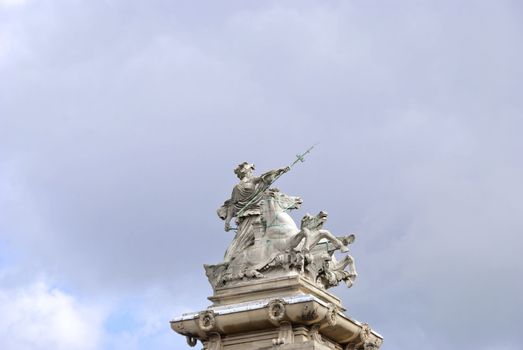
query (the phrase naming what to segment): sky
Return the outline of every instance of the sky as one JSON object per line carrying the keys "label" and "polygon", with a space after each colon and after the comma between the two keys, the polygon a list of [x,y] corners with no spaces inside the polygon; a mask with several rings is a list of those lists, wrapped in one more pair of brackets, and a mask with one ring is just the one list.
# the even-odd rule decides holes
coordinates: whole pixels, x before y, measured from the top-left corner
{"label": "sky", "polygon": [[254,162],[258,173],[292,163],[296,154],[316,145],[307,158],[276,182],[281,191],[304,198],[302,208],[293,214],[297,219],[307,213],[330,212],[326,228],[337,234],[354,232],[357,238],[351,249],[359,275],[353,288],[336,287],[332,291],[341,298],[349,316],[367,323],[385,337],[383,350],[446,349],[513,350],[523,349],[523,262],[520,251],[523,244],[523,138],[523,7],[521,1],[377,0],[316,1],[0,0],[0,348],[5,350],[186,349],[185,338],[170,330],[169,320],[182,313],[207,308],[212,291],[201,265],[220,262],[233,234],[224,230],[216,212],[237,182],[233,169],[243,161]]}

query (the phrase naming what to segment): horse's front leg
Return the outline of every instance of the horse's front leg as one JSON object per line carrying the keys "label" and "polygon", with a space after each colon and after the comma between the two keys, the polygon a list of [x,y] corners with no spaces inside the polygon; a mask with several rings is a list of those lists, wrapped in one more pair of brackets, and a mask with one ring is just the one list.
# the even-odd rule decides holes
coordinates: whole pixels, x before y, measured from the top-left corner
{"label": "horse's front leg", "polygon": [[316,244],[320,239],[325,238],[332,242],[336,247],[340,249],[341,252],[348,252],[348,247],[344,245],[342,241],[341,241],[331,233],[328,230],[322,229],[317,232],[319,233],[316,238],[318,240],[313,244]]}
{"label": "horse's front leg", "polygon": [[306,236],[302,230],[300,230],[300,231],[289,239],[289,244],[288,246],[290,250],[297,248],[297,247],[305,237],[306,240]]}
{"label": "horse's front leg", "polygon": [[346,266],[350,264],[353,260],[351,256],[350,255],[346,255],[341,261],[336,262],[336,263],[333,268],[335,270],[344,270]]}
{"label": "horse's front leg", "polygon": [[300,250],[302,252],[306,253],[310,251],[310,248],[314,246],[314,242],[313,244],[310,243],[311,235],[312,235],[309,229],[304,228],[300,230],[297,234],[292,237],[291,240],[290,248],[293,249],[297,248],[298,246],[302,241],[303,239],[303,244]]}
{"label": "horse's front leg", "polygon": [[346,280],[345,279],[346,286],[350,288],[353,284],[358,275],[356,271],[354,260],[351,255],[346,256],[350,258],[348,266],[349,266],[348,271],[348,276]]}
{"label": "horse's front leg", "polygon": [[[357,274],[355,266],[353,257],[349,255],[346,255],[343,260],[340,261],[335,264],[333,270],[340,272],[340,277],[338,277],[338,282],[342,280],[346,283],[347,287],[351,287],[357,277]],[[348,265],[348,271],[345,271],[345,269]]]}
{"label": "horse's front leg", "polygon": [[350,259],[348,264],[349,268],[348,271],[351,276],[352,276],[351,279],[354,280],[356,279],[357,275],[358,275],[356,271],[354,259],[353,260],[352,256],[348,255],[347,257]]}

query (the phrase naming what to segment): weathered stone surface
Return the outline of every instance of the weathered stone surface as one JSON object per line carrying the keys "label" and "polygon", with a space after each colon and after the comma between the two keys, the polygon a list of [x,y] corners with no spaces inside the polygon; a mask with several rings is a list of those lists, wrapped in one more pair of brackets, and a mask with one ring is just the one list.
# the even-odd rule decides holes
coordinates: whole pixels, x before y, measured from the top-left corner
{"label": "weathered stone surface", "polygon": [[[203,312],[185,314],[172,320],[171,325],[172,329],[181,334],[200,340],[204,343],[209,342],[213,334],[220,334],[223,349],[260,349],[273,346],[284,349],[291,344],[304,344],[305,348],[320,349],[326,347],[342,349],[347,346],[353,346],[357,349],[367,344],[381,344],[382,338],[367,326],[345,315],[339,299],[333,295],[314,285],[298,275],[266,281],[258,285],[251,283],[240,286],[223,289],[221,294],[209,298],[216,302]],[[298,345],[294,345],[288,349],[301,349]]]}
{"label": "weathered stone surface", "polygon": [[366,324],[358,322],[347,316],[339,298],[326,290],[343,282],[350,288],[357,276],[353,256],[346,254],[338,261],[334,255],[335,251],[348,253],[348,246],[354,242],[355,235],[336,236],[324,228],[328,213],[321,211],[316,215],[305,214],[299,228],[287,211],[301,207],[301,197],[289,196],[270,186],[280,176],[289,171],[290,167],[281,168],[267,172],[259,177],[253,175],[254,165],[244,162],[234,170],[241,181],[234,188],[231,196],[218,211],[219,217],[225,221],[225,231],[231,230],[231,219],[236,218],[236,235],[226,252],[223,261],[214,265],[204,265],[206,273],[214,293],[208,298],[213,303],[204,311],[184,314],[171,320],[171,328],[178,333],[186,336],[188,345],[194,347],[199,340],[206,350],[304,349],[367,350],[380,348],[383,338]]}
{"label": "weathered stone surface", "polygon": [[314,284],[308,279],[297,273],[291,273],[287,275],[258,280],[254,283],[251,281],[245,281],[232,286],[223,287],[215,290],[214,295],[207,298],[213,302],[213,306],[218,306],[269,298],[287,297],[298,295],[312,295],[328,303],[332,303],[341,309],[343,309],[339,298]]}
{"label": "weathered stone surface", "polygon": [[302,199],[296,196],[289,196],[270,186],[280,176],[289,171],[290,167],[281,168],[267,172],[258,177],[253,175],[254,165],[243,161],[234,171],[240,181],[233,189],[231,196],[217,211],[219,217],[225,221],[225,231],[231,230],[231,220],[236,217],[236,235],[226,251],[223,262],[213,265],[205,265],[206,274],[213,289],[235,284],[242,281],[269,278],[284,275],[291,271],[297,272],[326,289],[344,282],[351,288],[357,276],[353,257],[347,254],[341,261],[337,261],[334,255],[334,251],[348,252],[348,246],[356,239],[354,234],[337,237],[323,227],[328,215],[322,210],[316,215],[305,214],[302,219],[299,229],[287,211],[301,207]]}

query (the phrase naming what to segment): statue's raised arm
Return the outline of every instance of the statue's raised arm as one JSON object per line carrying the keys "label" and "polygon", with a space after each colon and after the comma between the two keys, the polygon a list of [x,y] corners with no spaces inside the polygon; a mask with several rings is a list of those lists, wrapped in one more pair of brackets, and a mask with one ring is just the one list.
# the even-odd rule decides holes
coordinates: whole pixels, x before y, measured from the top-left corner
{"label": "statue's raised arm", "polygon": [[286,167],[284,167],[269,171],[261,175],[258,179],[258,181],[262,182],[266,187],[265,189],[267,189],[275,180],[277,178],[283,174],[291,170],[289,166]]}

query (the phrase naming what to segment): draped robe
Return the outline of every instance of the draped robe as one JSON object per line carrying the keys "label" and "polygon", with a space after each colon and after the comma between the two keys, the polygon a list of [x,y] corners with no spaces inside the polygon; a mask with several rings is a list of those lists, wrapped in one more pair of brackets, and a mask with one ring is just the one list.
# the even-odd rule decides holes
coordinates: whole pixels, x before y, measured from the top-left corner
{"label": "draped robe", "polygon": [[[236,234],[233,240],[227,249],[224,258],[225,263],[231,261],[237,253],[241,252],[250,246],[254,244],[256,229],[261,228],[261,214],[260,207],[261,193],[268,188],[274,179],[281,171],[280,169],[267,172],[259,177],[253,177],[249,179],[240,181],[233,189],[231,196],[218,211],[220,218],[225,219],[228,211],[232,205],[233,217],[236,217],[238,225]],[[260,193],[253,202],[248,205],[238,217],[238,212],[243,209],[258,190]]]}

